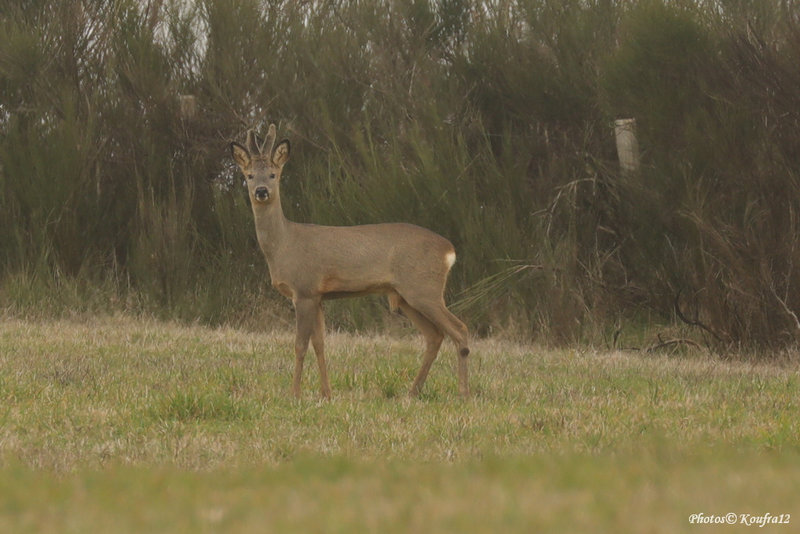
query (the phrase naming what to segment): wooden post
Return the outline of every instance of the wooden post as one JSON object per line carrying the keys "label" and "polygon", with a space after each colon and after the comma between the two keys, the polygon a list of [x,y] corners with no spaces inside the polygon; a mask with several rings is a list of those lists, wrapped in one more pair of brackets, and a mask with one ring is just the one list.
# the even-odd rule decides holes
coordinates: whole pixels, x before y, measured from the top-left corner
{"label": "wooden post", "polygon": [[638,172],[640,167],[638,142],[636,136],[636,120],[632,118],[628,119],[621,119],[615,120],[615,132],[616,144],[620,166],[623,172],[630,173]]}

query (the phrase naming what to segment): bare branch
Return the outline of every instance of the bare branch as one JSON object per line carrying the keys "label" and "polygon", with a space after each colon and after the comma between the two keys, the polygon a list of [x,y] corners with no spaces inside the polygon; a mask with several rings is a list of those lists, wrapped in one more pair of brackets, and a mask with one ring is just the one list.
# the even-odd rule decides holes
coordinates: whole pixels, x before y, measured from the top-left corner
{"label": "bare branch", "polygon": [[694,320],[689,319],[680,309],[680,296],[682,292],[680,288],[676,295],[674,305],[674,309],[679,319],[690,326],[695,326],[704,330],[713,336],[718,342],[722,343],[724,341],[722,337],[709,327],[700,321],[696,316]]}
{"label": "bare branch", "polygon": [[777,293],[773,285],[769,283],[769,287],[772,294],[781,306],[786,315],[790,317],[793,321],[797,333],[796,337],[800,337],[800,320],[795,312],[791,310],[785,300],[780,297]]}
{"label": "bare branch", "polygon": [[652,353],[664,348],[670,347],[674,347],[682,344],[691,346],[700,349],[702,348],[698,343],[690,339],[684,338],[679,338],[666,340],[662,340],[659,335],[659,342],[650,346],[645,349],[645,352]]}

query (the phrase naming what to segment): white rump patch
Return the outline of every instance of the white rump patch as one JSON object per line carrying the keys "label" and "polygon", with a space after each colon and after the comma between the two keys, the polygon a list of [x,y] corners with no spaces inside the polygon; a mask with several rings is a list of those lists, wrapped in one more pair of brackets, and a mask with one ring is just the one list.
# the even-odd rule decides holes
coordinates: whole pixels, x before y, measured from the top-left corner
{"label": "white rump patch", "polygon": [[445,259],[447,266],[448,269],[452,268],[456,260],[456,256],[455,252],[451,251],[452,252],[449,252],[445,255]]}

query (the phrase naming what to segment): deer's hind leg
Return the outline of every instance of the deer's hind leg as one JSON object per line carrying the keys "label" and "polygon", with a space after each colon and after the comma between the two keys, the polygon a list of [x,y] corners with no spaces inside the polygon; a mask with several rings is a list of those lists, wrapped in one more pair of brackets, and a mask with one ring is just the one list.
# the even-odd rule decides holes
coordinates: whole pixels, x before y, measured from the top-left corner
{"label": "deer's hind leg", "polygon": [[390,301],[393,307],[398,307],[403,313],[421,332],[425,340],[425,350],[422,365],[414,381],[409,395],[416,396],[420,394],[429,373],[431,367],[438,354],[444,335],[437,326],[412,307],[403,299],[399,296],[390,296]]}
{"label": "deer's hind leg", "polygon": [[470,352],[468,345],[468,330],[465,324],[447,309],[442,298],[435,300],[402,296],[404,301],[439,331],[448,335],[456,344],[458,351],[458,373],[459,391],[462,396],[469,396],[468,377],[468,362],[467,358]]}

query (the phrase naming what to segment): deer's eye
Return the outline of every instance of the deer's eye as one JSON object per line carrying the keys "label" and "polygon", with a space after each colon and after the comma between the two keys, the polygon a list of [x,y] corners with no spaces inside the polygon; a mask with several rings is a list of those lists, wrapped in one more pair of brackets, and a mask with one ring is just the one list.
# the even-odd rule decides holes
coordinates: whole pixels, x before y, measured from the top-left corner
{"label": "deer's eye", "polygon": [[247,178],[248,180],[252,180],[254,177],[254,175],[252,174],[247,174]]}
{"label": "deer's eye", "polygon": [[275,175],[276,174],[272,173],[269,175],[269,179],[275,179]]}

